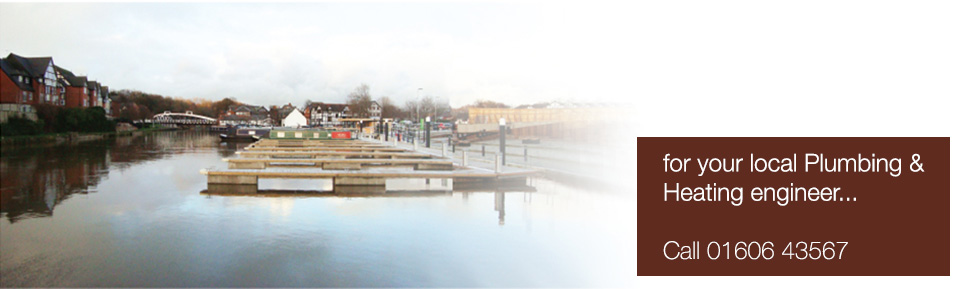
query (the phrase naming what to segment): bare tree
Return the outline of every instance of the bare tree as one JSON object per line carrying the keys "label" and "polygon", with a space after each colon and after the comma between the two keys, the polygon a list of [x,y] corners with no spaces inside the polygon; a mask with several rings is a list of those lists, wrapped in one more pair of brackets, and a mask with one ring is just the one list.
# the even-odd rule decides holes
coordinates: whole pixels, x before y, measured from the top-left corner
{"label": "bare tree", "polygon": [[369,91],[369,86],[366,84],[360,84],[353,92],[348,95],[348,106],[351,112],[358,117],[369,117],[369,110],[372,104],[372,100]]}
{"label": "bare tree", "polygon": [[485,108],[509,108],[509,106],[503,103],[493,101],[489,100],[477,100],[474,104],[466,106],[468,107]]}
{"label": "bare tree", "polygon": [[420,115],[422,119],[428,116],[433,116],[435,119],[435,98],[430,96],[425,96],[421,98],[419,105]]}
{"label": "bare tree", "polygon": [[449,103],[449,100],[445,99],[441,99],[439,98],[434,101],[434,112],[437,117],[443,117],[450,116],[452,109]]}
{"label": "bare tree", "polygon": [[395,105],[389,97],[384,96],[379,99],[379,102],[382,110],[381,114],[383,118],[399,118],[403,116],[403,113],[399,107]]}
{"label": "bare tree", "polygon": [[421,117],[431,116],[435,119],[441,117],[448,116],[451,110],[448,100],[444,99],[434,96],[425,96],[420,101],[420,113]]}
{"label": "bare tree", "polygon": [[418,103],[416,100],[410,100],[406,102],[405,103],[404,107],[409,119],[415,119],[417,117]]}

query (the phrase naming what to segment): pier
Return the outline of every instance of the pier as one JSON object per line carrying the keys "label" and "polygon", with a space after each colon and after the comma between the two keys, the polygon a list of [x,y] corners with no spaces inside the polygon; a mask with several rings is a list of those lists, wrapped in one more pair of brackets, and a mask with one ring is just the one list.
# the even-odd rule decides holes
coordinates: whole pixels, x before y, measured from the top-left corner
{"label": "pier", "polygon": [[[237,152],[236,157],[224,159],[228,166],[227,170],[205,169],[200,172],[207,176],[208,193],[257,193],[259,179],[328,179],[333,181],[333,194],[352,193],[357,194],[386,193],[387,179],[439,179],[452,181],[452,187],[475,191],[484,189],[497,190],[502,186],[525,186],[528,177],[538,173],[534,170],[503,166],[496,163],[474,162],[480,164],[468,165],[469,161],[464,157],[459,158],[416,151],[395,147],[388,143],[371,140],[287,140],[265,139],[256,142]],[[316,188],[303,188],[309,190]]]}

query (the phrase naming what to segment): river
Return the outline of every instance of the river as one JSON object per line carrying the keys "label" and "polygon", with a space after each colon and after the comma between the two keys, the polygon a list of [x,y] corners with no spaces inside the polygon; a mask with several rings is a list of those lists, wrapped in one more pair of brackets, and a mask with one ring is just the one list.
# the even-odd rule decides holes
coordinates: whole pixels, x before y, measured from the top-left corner
{"label": "river", "polygon": [[[635,274],[635,193],[612,186],[581,185],[540,177],[529,180],[535,191],[395,193],[359,196],[303,193],[295,195],[266,194],[238,196],[205,194],[206,178],[198,172],[203,168],[224,166],[223,158],[230,157],[244,144],[220,143],[216,135],[194,131],[174,131],[49,147],[4,148],[0,162],[0,287],[432,287],[625,286]],[[330,186],[322,180],[263,180],[259,189],[284,190]]]}

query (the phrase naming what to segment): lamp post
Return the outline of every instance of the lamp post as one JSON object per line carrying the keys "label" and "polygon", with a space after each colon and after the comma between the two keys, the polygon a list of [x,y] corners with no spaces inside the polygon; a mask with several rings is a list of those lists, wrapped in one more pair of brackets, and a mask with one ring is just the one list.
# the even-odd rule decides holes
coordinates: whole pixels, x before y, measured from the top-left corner
{"label": "lamp post", "polygon": [[424,90],[422,89],[424,88],[418,88],[417,92],[416,103],[417,122],[419,123],[420,119],[420,111],[419,113],[420,107],[420,91]]}
{"label": "lamp post", "polygon": [[[415,122],[419,125],[421,122],[419,109],[420,111],[420,91],[424,90],[422,89],[424,88],[418,88],[417,92],[416,103],[417,121]],[[420,134],[420,129],[418,129],[416,133],[416,134],[415,138],[419,138]]]}
{"label": "lamp post", "polygon": [[430,124],[431,119],[430,116],[427,116],[426,119],[426,133],[425,138],[426,140],[425,147],[428,148],[430,147],[430,140],[431,122]]}

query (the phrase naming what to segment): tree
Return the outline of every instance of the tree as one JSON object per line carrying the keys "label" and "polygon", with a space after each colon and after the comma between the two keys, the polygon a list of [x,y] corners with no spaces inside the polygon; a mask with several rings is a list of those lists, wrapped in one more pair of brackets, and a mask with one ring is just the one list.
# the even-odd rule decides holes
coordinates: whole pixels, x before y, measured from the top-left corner
{"label": "tree", "polygon": [[450,111],[451,113],[452,109],[449,103],[449,101],[450,100],[437,98],[434,102],[434,112],[437,118],[443,117],[450,116]]}
{"label": "tree", "polygon": [[243,104],[232,98],[225,98],[219,101],[214,102],[212,106],[214,115],[209,117],[217,117],[227,111],[231,106]]}
{"label": "tree", "polygon": [[408,119],[412,119],[415,120],[418,116],[417,112],[418,110],[418,102],[415,100],[410,100],[404,103],[405,110],[408,116]]}
{"label": "tree", "polygon": [[403,113],[400,107],[394,104],[389,97],[384,96],[379,99],[379,101],[381,108],[381,114],[383,118],[399,118],[403,117]]}
{"label": "tree", "polygon": [[269,117],[275,125],[280,125],[282,122],[282,118],[286,116],[281,116],[279,111],[280,109],[281,108],[275,105],[271,105],[269,109],[268,114]]}
{"label": "tree", "polygon": [[503,103],[493,101],[489,100],[476,100],[473,105],[469,105],[466,107],[483,108],[509,108],[509,106]]}
{"label": "tree", "polygon": [[435,101],[433,97],[429,96],[425,96],[420,99],[419,106],[419,114],[421,118],[425,118],[428,116],[433,116],[435,113]]}
{"label": "tree", "polygon": [[372,99],[369,92],[369,86],[366,84],[360,84],[353,92],[348,95],[348,106],[350,110],[355,116],[360,117],[369,117],[369,109],[372,104]]}
{"label": "tree", "polygon": [[442,117],[447,116],[451,110],[448,100],[442,99],[438,97],[434,96],[426,96],[421,99],[419,109],[421,118],[425,118],[426,116],[430,116],[435,119]]}
{"label": "tree", "polygon": [[511,107],[503,103],[487,100],[477,100],[472,104],[466,105],[455,110],[451,110],[451,114],[454,118],[462,120],[467,120],[469,117],[469,108],[509,108]]}

